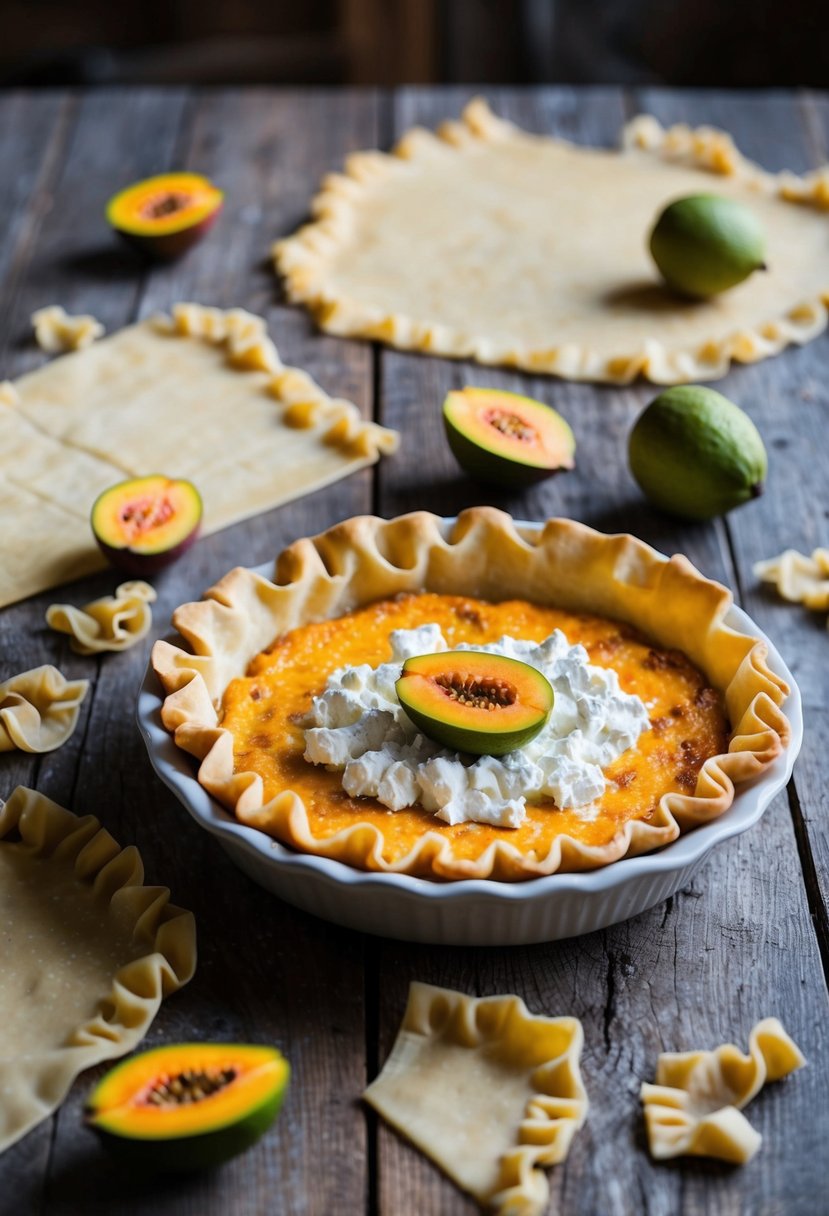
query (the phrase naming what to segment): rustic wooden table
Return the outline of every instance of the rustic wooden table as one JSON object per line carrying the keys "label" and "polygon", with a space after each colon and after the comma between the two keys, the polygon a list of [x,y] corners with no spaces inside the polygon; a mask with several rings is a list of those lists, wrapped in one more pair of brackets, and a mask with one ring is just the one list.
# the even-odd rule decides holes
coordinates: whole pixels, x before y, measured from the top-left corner
{"label": "rustic wooden table", "polygon": [[[197,595],[233,565],[263,563],[291,540],[359,512],[389,515],[424,506],[446,514],[488,499],[459,473],[442,438],[438,409],[447,389],[469,382],[518,389],[553,403],[571,421],[578,439],[578,469],[519,496],[488,498],[522,517],[571,516],[606,530],[631,530],[664,551],[686,553],[703,572],[724,582],[779,646],[804,692],[807,738],[793,781],[752,831],[717,849],[688,890],[632,921],[578,940],[523,949],[471,950],[419,947],[348,932],[282,905],[242,875],[153,775],[134,721],[134,703],[150,644],[119,656],[79,659],[43,622],[48,593],[0,612],[0,679],[46,661],[93,682],[77,732],[63,749],[37,759],[18,753],[0,756],[0,794],[23,782],[80,811],[94,811],[121,841],[139,844],[150,880],[164,882],[197,916],[201,962],[191,985],[163,1006],[147,1042],[211,1039],[275,1042],[290,1058],[294,1080],[277,1130],[253,1150],[215,1173],[179,1181],[121,1180],[80,1120],[91,1077],[82,1076],[63,1107],[0,1160],[0,1214],[204,1216],[472,1213],[474,1206],[360,1105],[359,1094],[389,1052],[412,978],[481,993],[517,992],[534,1011],[581,1017],[586,1041],[582,1067],[593,1105],[566,1164],[551,1172],[552,1210],[569,1216],[774,1214],[812,1216],[829,1211],[826,1144],[829,1134],[826,970],[829,966],[827,789],[829,736],[828,640],[823,619],[780,603],[755,584],[751,563],[791,545],[807,550],[829,539],[829,342],[825,339],[731,374],[720,387],[752,413],[771,455],[766,496],[717,524],[683,527],[645,507],[626,469],[625,434],[653,388],[606,389],[521,376],[320,336],[303,313],[282,303],[267,257],[270,242],[302,221],[321,175],[354,149],[387,145],[415,121],[431,124],[460,110],[467,89],[373,92],[136,90],[79,94],[6,95],[0,99],[0,377],[16,375],[43,362],[30,338],[29,316],[36,307],[58,300],[70,311],[92,311],[112,330],[181,298],[264,313],[283,356],[404,435],[400,453],[377,468],[203,541],[157,581],[156,633],[165,632],[174,606]],[[749,1115],[765,1139],[760,1155],[743,1170],[701,1162],[655,1166],[646,1153],[637,1093],[660,1051],[745,1041],[755,1019],[779,1014],[811,1063],[795,1080],[762,1093]],[[626,118],[643,109],[666,121],[710,122],[731,129],[743,151],[771,169],[805,170],[827,159],[829,100],[814,96],[702,93],[491,89],[495,110],[532,128],[611,146]],[[110,241],[101,214],[107,196],[123,183],[176,166],[208,173],[227,190],[226,211],[212,237],[178,264],[149,270]],[[75,603],[112,589],[112,574],[101,574],[66,590]]]}

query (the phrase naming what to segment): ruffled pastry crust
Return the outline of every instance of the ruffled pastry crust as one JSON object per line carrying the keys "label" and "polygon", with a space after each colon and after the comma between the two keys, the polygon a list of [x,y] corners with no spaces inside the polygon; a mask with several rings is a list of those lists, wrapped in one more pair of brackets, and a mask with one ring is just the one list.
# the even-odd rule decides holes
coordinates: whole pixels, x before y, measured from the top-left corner
{"label": "ruffled pastry crust", "polygon": [[710,1156],[741,1165],[749,1161],[759,1149],[762,1138],[740,1112],[757,1094],[766,1082],[779,1080],[806,1064],[803,1055],[775,1017],[757,1022],[750,1035],[748,1055],[744,1055],[734,1044],[726,1044],[712,1051],[661,1054],[658,1059],[656,1084],[643,1083],[641,1091],[650,1151],[657,1160],[684,1155]]}
{"label": "ruffled pastry crust", "polygon": [[56,354],[82,349],[104,335],[105,327],[93,316],[88,314],[68,315],[60,305],[53,305],[37,310],[31,318],[36,340],[41,349],[50,354]]}
{"label": "ruffled pastry crust", "polygon": [[88,690],[89,680],[67,680],[58,669],[49,664],[29,670],[0,683],[0,752],[17,749],[31,753],[45,753],[56,749],[66,742],[75,730],[82,702]]}
{"label": "ruffled pastry crust", "polygon": [[[103,990],[88,995],[97,1001],[94,1014],[80,1024],[66,1024],[65,1004],[71,991],[77,963],[71,957],[58,955],[43,961],[37,988],[37,1015],[31,1024],[42,1031],[45,1007],[50,1009],[49,1032],[38,1041],[35,1031],[25,1025],[23,1042],[10,1044],[5,1021],[0,1029],[0,1152],[56,1109],[80,1071],[132,1050],[145,1035],[163,999],[191,979],[196,963],[195,928],[192,914],[170,904],[167,888],[143,886],[143,863],[134,845],[122,849],[91,815],[79,818],[33,790],[18,786],[4,805],[0,800],[0,848],[4,855],[4,873],[14,875],[17,864],[24,876],[30,873],[31,861],[38,860],[38,882],[28,878],[28,895],[48,899],[52,890],[60,891],[62,915],[69,915],[64,893],[67,884],[77,883],[81,908],[94,899],[96,925],[111,925],[113,953],[129,934],[132,946],[122,966],[113,961],[113,975]],[[15,991],[13,971],[18,961],[31,971],[31,941],[10,941],[4,956],[4,983]],[[32,927],[41,949],[50,944],[48,907]],[[79,921],[76,948],[83,949],[83,921]],[[45,880],[42,867],[49,867],[49,878]]]}
{"label": "ruffled pastry crust", "polygon": [[89,511],[98,495],[126,477],[140,477],[155,470],[174,470],[197,486],[204,504],[203,530],[206,535],[327,485],[366,466],[397,447],[398,434],[362,418],[354,403],[328,396],[303,370],[284,366],[261,318],[240,309],[220,310],[184,302],[175,306],[170,317],[150,317],[88,347],[50,362],[0,390],[0,592],[0,607],[100,568],[105,562],[88,526]]}
{"label": "ruffled pastry crust", "polygon": [[415,982],[410,985],[408,1004],[394,1047],[378,1078],[368,1088],[363,1097],[390,1123],[487,1208],[505,1216],[536,1216],[545,1210],[549,1194],[548,1182],[539,1167],[557,1164],[566,1158],[573,1138],[587,1116],[588,1102],[579,1067],[583,1038],[581,1023],[572,1017],[549,1018],[530,1014],[520,997],[510,995],[476,999],[455,991]]}
{"label": "ruffled pastry crust", "polygon": [[775,586],[781,597],[788,601],[801,603],[813,611],[829,611],[829,548],[815,548],[810,557],[792,549],[787,549],[778,557],[757,562],[753,567],[755,576],[763,582]]}
{"label": "ruffled pastry crust", "polygon": [[53,604],[46,610],[46,621],[50,627],[71,637],[70,645],[76,653],[87,655],[104,651],[121,651],[132,647],[145,637],[151,628],[152,614],[151,604],[157,599],[153,587],[140,579],[119,584],[114,594],[91,602],[81,608],[68,604]]}
{"label": "ruffled pastry crust", "polygon": [[[451,526],[424,511],[386,521],[371,517],[354,517],[316,537],[298,541],[278,556],[273,582],[240,567],[230,572],[198,602],[181,606],[172,621],[191,647],[191,652],[164,641],[156,643],[151,660],[166,694],[161,717],[179,746],[200,760],[199,782],[242,821],[304,852],[330,857],[360,868],[445,879],[484,878],[519,880],[560,871],[590,869],[664,845],[688,829],[720,816],[732,803],[735,786],[761,773],[786,747],[791,728],[780,707],[789,690],[766,666],[766,645],[723,624],[732,597],[725,588],[702,577],[683,556],[666,561],[644,543],[628,535],[608,536],[566,518],[549,520],[538,533],[521,533],[508,515],[487,506],[466,510]],[[288,789],[265,802],[261,777],[251,772],[234,772],[233,737],[222,727],[218,711],[225,689],[276,636],[309,621],[337,617],[361,605],[402,592],[426,590],[500,600],[505,589],[526,600],[605,616],[632,624],[661,647],[681,649],[723,693],[734,733],[727,754],[707,759],[700,770],[694,795],[667,793],[650,821],[628,821],[607,845],[591,846],[567,836],[558,836],[546,857],[524,856],[510,843],[508,831],[475,860],[459,860],[438,826],[425,832],[408,855],[393,863],[384,859],[382,832],[362,822],[325,839],[313,836],[303,801]]]}
{"label": "ruffled pastry crust", "polygon": [[301,430],[326,425],[322,440],[350,456],[373,461],[397,449],[399,441],[397,432],[363,419],[355,405],[347,400],[330,397],[301,369],[284,366],[273,342],[268,335],[265,320],[240,308],[225,310],[185,302],[173,305],[171,318],[160,314],[151,321],[162,332],[197,338],[226,348],[228,364],[240,370],[272,373],[269,389],[272,396],[286,408],[281,421],[287,425]]}
{"label": "ruffled pastry crust", "polygon": [[[656,300],[657,281],[645,251],[647,230],[660,206],[682,194],[717,189],[737,194],[751,205],[796,204],[800,226],[806,209],[829,209],[829,170],[802,176],[769,174],[741,156],[728,135],[712,128],[662,127],[652,117],[640,116],[623,129],[621,158],[528,134],[493,115],[484,100],[476,99],[467,106],[460,122],[444,123],[434,135],[418,127],[405,134],[390,154],[364,151],[347,157],[344,173],[327,175],[312,205],[315,221],[272,247],[290,299],[308,306],[323,329],[336,334],[365,336],[399,347],[584,380],[629,383],[639,375],[661,384],[717,379],[727,372],[730,361],[753,362],[777,353],[788,344],[809,341],[826,327],[829,298],[829,263],[802,288],[785,264],[798,228],[783,223],[773,258],[781,277],[768,288],[767,313],[754,306],[757,283],[689,311],[689,304],[661,292]],[[458,223],[467,224],[474,205],[473,235],[440,244],[440,270],[446,275],[439,292],[427,273],[422,250]],[[635,169],[637,165],[664,170],[646,186],[621,180],[620,168]],[[590,267],[578,242],[592,223],[596,237],[584,247],[602,249],[601,267]],[[551,313],[564,282],[572,281],[561,315]],[[503,300],[524,317],[523,326],[510,325]],[[430,189],[412,201],[412,187],[428,174]],[[579,230],[571,242],[565,236],[573,214],[579,214]],[[542,212],[530,212],[532,197],[545,199]],[[613,241],[607,238],[608,206],[613,209]],[[581,185],[562,193],[576,171]],[[507,266],[520,291],[509,291]],[[464,307],[448,308],[453,292]],[[360,223],[371,207],[365,235]]]}

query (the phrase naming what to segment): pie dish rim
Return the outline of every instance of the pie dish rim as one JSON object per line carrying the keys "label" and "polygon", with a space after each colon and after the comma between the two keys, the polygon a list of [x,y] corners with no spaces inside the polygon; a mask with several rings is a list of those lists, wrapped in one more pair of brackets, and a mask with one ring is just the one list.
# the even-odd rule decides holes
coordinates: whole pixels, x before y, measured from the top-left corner
{"label": "pie dish rim", "polygon": [[[402,873],[364,871],[334,859],[296,851],[258,830],[239,822],[197,780],[193,759],[178,746],[159,718],[163,697],[150,662],[138,697],[137,720],[153,768],[200,826],[215,836],[237,864],[255,880],[296,905],[349,926],[375,932],[366,920],[368,912],[352,894],[367,894],[372,907],[387,906],[391,916],[384,926],[385,934],[411,940],[468,944],[515,944],[571,936],[628,918],[665,899],[687,880],[715,845],[743,832],[758,821],[776,793],[786,785],[803,741],[801,695],[789,669],[768,637],[742,609],[732,603],[724,621],[768,645],[768,666],[790,686],[783,710],[791,730],[788,746],[766,770],[737,788],[731,806],[722,815],[681,835],[655,852],[625,857],[594,870],[558,872],[513,883],[491,878],[466,878],[462,881],[444,882]],[[553,907],[574,894],[586,898],[583,914],[552,923]],[[447,906],[477,910],[483,920],[453,927],[440,917]],[[537,910],[520,922],[499,924],[499,911],[510,906]],[[542,525],[538,521],[514,520],[520,530],[539,531]],[[423,916],[403,925],[400,912],[407,917],[416,903]],[[273,561],[250,568],[266,577],[273,573]],[[444,517],[442,523],[452,524],[455,517]]]}

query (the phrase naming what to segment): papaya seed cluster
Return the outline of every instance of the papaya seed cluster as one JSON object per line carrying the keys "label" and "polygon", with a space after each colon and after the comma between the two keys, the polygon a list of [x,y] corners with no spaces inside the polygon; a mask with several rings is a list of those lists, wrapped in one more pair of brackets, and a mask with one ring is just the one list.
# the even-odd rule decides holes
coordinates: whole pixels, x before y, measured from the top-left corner
{"label": "papaya seed cluster", "polygon": [[191,201],[190,195],[180,192],[170,192],[166,191],[162,194],[152,197],[145,202],[141,209],[142,218],[153,219],[163,218],[187,207]]}
{"label": "papaya seed cluster", "polygon": [[158,1081],[152,1088],[146,1098],[147,1103],[154,1106],[172,1106],[192,1104],[201,1101],[229,1085],[236,1078],[237,1072],[233,1067],[224,1068],[188,1069],[179,1074]]}
{"label": "papaya seed cluster", "polygon": [[487,422],[495,429],[505,435],[523,442],[533,442],[537,437],[537,431],[522,418],[516,414],[500,410],[493,410],[487,417]]}
{"label": "papaya seed cluster", "polygon": [[124,526],[132,529],[130,539],[140,536],[143,532],[166,523],[175,514],[175,508],[166,496],[153,496],[130,502],[125,505],[120,514],[121,521]]}
{"label": "papaya seed cluster", "polygon": [[466,705],[472,708],[492,711],[512,705],[516,699],[516,688],[503,678],[485,679],[456,672],[436,676],[434,680],[450,699],[462,705]]}

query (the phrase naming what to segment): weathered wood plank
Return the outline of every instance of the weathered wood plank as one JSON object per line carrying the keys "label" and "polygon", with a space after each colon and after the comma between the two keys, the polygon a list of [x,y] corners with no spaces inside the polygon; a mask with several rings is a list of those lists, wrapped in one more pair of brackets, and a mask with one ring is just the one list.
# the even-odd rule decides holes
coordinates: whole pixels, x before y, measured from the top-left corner
{"label": "weathered wood plank", "polygon": [[[826,1007],[788,806],[781,797],[757,829],[720,850],[675,901],[622,926],[575,942],[511,951],[439,950],[363,940],[284,907],[242,877],[152,776],[132,721],[132,706],[148,648],[95,662],[73,658],[40,624],[46,596],[0,615],[0,648],[28,664],[50,660],[98,680],[79,733],[36,774],[30,762],[0,757],[4,787],[26,778],[65,802],[96,811],[118,836],[140,844],[151,880],[170,882],[177,899],[198,913],[202,959],[195,981],[163,1009],[149,1040],[237,1038],[279,1042],[294,1065],[294,1085],[277,1135],[214,1176],[171,1183],[120,1179],[79,1124],[88,1078],[83,1078],[58,1116],[3,1157],[0,1213],[157,1212],[175,1216],[279,1210],[289,1216],[368,1209],[390,1215],[474,1211],[420,1156],[382,1127],[369,1143],[355,1097],[390,1048],[412,977],[476,992],[518,991],[535,1011],[576,1013],[586,1025],[585,1075],[594,1107],[567,1163],[551,1174],[555,1210],[570,1214],[812,1213],[821,1207],[826,1082]],[[70,308],[96,311],[113,326],[184,297],[266,311],[283,357],[309,368],[325,386],[372,408],[372,347],[318,336],[302,313],[276,304],[266,247],[301,219],[322,172],[338,166],[345,151],[384,140],[382,112],[374,96],[259,91],[206,93],[184,122],[162,94],[83,100],[77,132],[62,109],[45,160],[26,162],[40,189],[31,208],[18,208],[12,254],[0,251],[0,282],[6,309],[0,344],[24,337],[30,309],[57,297]],[[384,515],[423,505],[447,513],[488,497],[458,475],[442,437],[438,408],[447,389],[463,382],[519,387],[559,407],[578,432],[579,469],[521,497],[490,499],[520,515],[569,514],[608,530],[629,528],[663,549],[686,551],[707,574],[734,582],[733,550],[743,585],[758,541],[782,536],[783,500],[756,532],[771,497],[736,514],[728,527],[679,527],[645,507],[626,471],[623,446],[628,427],[652,389],[599,390],[386,351],[376,360],[385,420],[404,430],[405,450],[379,474],[377,502]],[[696,1164],[655,1168],[644,1151],[636,1094],[639,1080],[651,1075],[657,1050],[744,1040],[754,1019],[779,1013],[812,1060],[810,1070],[758,1098],[748,1115],[767,1138],[761,1156],[744,1172]],[[128,179],[181,163],[214,176],[229,190],[227,210],[216,233],[182,262],[144,277],[126,253],[112,259],[99,215],[117,163]],[[371,477],[365,474],[203,541],[160,580],[155,634],[165,632],[170,611],[237,563],[263,562],[286,542],[369,506]],[[735,374],[725,386],[775,438],[799,440],[786,481],[807,477],[800,499],[819,493],[820,428],[815,424],[802,441],[791,390],[765,374],[825,348],[825,341]],[[589,141],[612,143],[624,112],[615,90],[491,91],[494,107],[523,123]],[[745,151],[772,167],[791,163],[792,119],[772,106],[757,118],[753,99],[688,95],[678,116],[730,124]],[[810,709],[822,707],[815,628],[761,597],[750,607],[793,661],[804,645],[808,656],[799,672]],[[815,713],[797,783],[795,822],[808,860],[825,804],[825,730],[817,734]],[[428,124],[457,112],[468,90],[404,91],[394,114],[397,134],[416,119]],[[101,575],[70,589],[77,602],[112,585]],[[88,199],[60,212],[48,204],[71,188]],[[819,362],[800,386],[825,402]],[[17,373],[34,360],[24,349],[0,374]],[[367,1175],[366,1152],[379,1164],[377,1183]],[[54,1137],[48,1183],[42,1172]]]}
{"label": "weathered wood plank", "polygon": [[[123,1212],[205,1213],[257,1213],[272,1207],[275,1195],[286,1216],[333,1210],[360,1210],[366,1190],[364,1120],[351,1100],[364,1080],[363,968],[361,939],[292,910],[252,885],[188,818],[152,776],[132,721],[108,715],[113,704],[131,701],[147,652],[133,654],[121,672],[102,671],[95,723],[104,734],[103,750],[119,760],[103,779],[94,753],[84,759],[76,797],[87,804],[104,797],[114,778],[122,792],[113,815],[161,877],[175,884],[176,898],[196,912],[200,935],[200,964],[196,979],[156,1023],[154,1040],[218,1038],[275,1042],[286,1052],[294,1072],[293,1088],[276,1134],[218,1174],[196,1180],[171,1195],[152,1182],[122,1203]],[[350,107],[330,95],[226,94],[205,94],[194,114],[184,163],[228,184],[229,198],[222,230],[167,274],[153,276],[142,299],[141,312],[184,298],[265,311],[284,358],[307,368],[333,391],[354,397],[367,413],[371,410],[370,351],[312,337],[306,317],[283,308],[266,308],[275,283],[262,261],[274,232],[298,219],[286,182],[308,199],[313,185],[343,145],[376,139],[374,99],[354,99]],[[288,541],[370,506],[370,475],[362,475],[205,540],[158,583],[162,594],[156,632],[165,632],[171,608],[194,596],[232,566],[268,560]],[[59,1120],[47,1212],[108,1210],[100,1188],[78,1167],[87,1139],[76,1118],[84,1089],[79,1086]],[[337,1169],[319,1170],[323,1159],[336,1160]]]}
{"label": "weathered wood plank", "polygon": [[[29,315],[37,306],[60,301],[70,310],[92,311],[112,327],[131,320],[140,279],[136,264],[117,249],[103,219],[103,205],[115,187],[111,167],[117,163],[128,180],[146,175],[171,151],[184,95],[134,91],[116,96],[106,91],[83,99],[52,94],[3,102],[6,120],[0,126],[4,165],[20,167],[3,178],[17,184],[12,192],[4,185],[7,218],[0,262],[0,378],[15,376],[45,360],[32,339]],[[40,758],[11,752],[0,757],[0,797],[19,784],[33,785],[67,805],[71,803],[80,757],[86,746],[99,663],[72,655],[65,639],[45,628],[44,611],[56,596],[48,594],[5,609],[0,615],[0,679],[46,662],[55,663],[69,678],[86,677],[94,681],[75,734],[60,751]],[[0,1213],[38,1210],[54,1127],[50,1120],[3,1156]],[[88,579],[78,593],[80,603],[111,588],[112,578]]]}
{"label": "weathered wood plank", "polygon": [[[562,1213],[631,1213],[808,1211],[820,1193],[817,1160],[820,1136],[808,1114],[819,1102],[826,1036],[820,1026],[826,1004],[786,799],[781,797],[756,831],[718,850],[688,889],[669,903],[626,924],[577,941],[510,951],[433,950],[380,942],[380,1064],[385,1059],[402,1013],[408,981],[418,978],[476,993],[516,991],[538,1012],[577,1014],[584,1022],[586,1040],[584,1071],[593,1102],[588,1126],[576,1139],[568,1163],[552,1172],[553,1209]],[[705,573],[733,583],[727,531],[721,526],[682,526],[643,505],[625,467],[625,437],[638,410],[654,392],[645,385],[617,391],[543,380],[385,351],[381,363],[383,419],[403,428],[408,441],[392,476],[380,475],[382,513],[423,505],[448,513],[472,502],[491,501],[527,518],[566,513],[607,530],[630,529],[667,551],[685,551]],[[657,1051],[712,1045],[733,1037],[744,1043],[754,1019],[779,1012],[819,1066],[790,1085],[759,1099],[751,1117],[768,1136],[762,1157],[747,1171],[731,1172],[699,1163],[657,1168],[645,1153],[637,1096],[639,1081],[652,1077]],[[534,394],[561,410],[577,431],[579,468],[521,496],[497,498],[465,481],[456,471],[441,434],[439,407],[446,389],[463,383],[492,384]],[[517,93],[494,90],[494,108],[534,128],[557,130],[588,142],[613,143],[624,114],[620,96],[612,91]],[[379,1212],[403,1216],[417,1212],[467,1213],[473,1210],[418,1154],[381,1125],[377,1136]],[[396,135],[416,119],[428,125],[457,110],[463,92],[414,92],[402,92],[396,114]],[[800,1127],[810,1146],[801,1158],[797,1131]]]}
{"label": "weathered wood plank", "polygon": [[[75,110],[75,103],[64,94],[50,91],[38,94],[15,92],[0,97],[0,163],[7,167],[0,183],[0,213],[4,221],[4,238],[0,251],[0,277],[11,287],[8,277],[11,265],[16,262],[19,271],[25,265],[29,243],[23,233],[39,222],[38,202],[43,207],[62,155]],[[12,293],[10,289],[4,299],[4,308],[11,302]],[[5,324],[1,330],[5,338]]]}
{"label": "weathered wood plank", "polygon": [[[745,607],[777,643],[797,680],[803,696],[806,730],[803,760],[798,764],[790,791],[790,807],[801,856],[811,913],[826,969],[829,965],[829,835],[820,809],[825,801],[825,779],[820,781],[816,767],[825,751],[829,706],[826,617],[786,603],[753,576],[753,563],[792,546],[808,553],[816,546],[829,544],[829,494],[826,471],[826,436],[829,431],[829,394],[826,389],[829,348],[825,334],[813,342],[773,360],[731,372],[724,390],[748,410],[763,435],[771,459],[766,492],[759,502],[728,517],[728,527]],[[659,93],[652,97],[658,116],[672,121],[681,109],[729,129],[743,151],[771,170],[807,171],[829,161],[829,102],[824,98],[763,94],[747,98],[731,94],[714,95],[701,111],[694,109],[695,95]]]}
{"label": "weathered wood plank", "polygon": [[[54,1136],[42,1210],[49,1213],[112,1211],[113,1201],[124,1213],[257,1213],[274,1207],[292,1216],[335,1210],[360,1211],[366,1189],[364,1119],[351,1099],[364,1085],[363,969],[361,939],[292,910],[253,885],[196,826],[152,774],[133,720],[135,695],[149,653],[150,639],[135,651],[95,661],[74,659],[79,674],[98,673],[95,693],[70,759],[66,748],[55,755],[61,769],[48,780],[48,793],[79,809],[95,811],[118,838],[139,844],[151,880],[169,883],[177,900],[197,912],[201,960],[194,983],[162,1010],[148,1042],[218,1039],[277,1042],[291,1059],[295,1079],[277,1134],[220,1173],[175,1184],[133,1180],[128,1193],[79,1119],[90,1077],[82,1077],[44,1137]],[[154,165],[133,168],[117,155],[129,117],[122,106],[111,118],[96,106],[95,133],[101,144],[116,140],[108,158],[134,177],[180,164],[209,173],[230,188],[223,228],[179,264],[145,273],[143,264],[127,260],[124,279],[96,283],[89,262],[78,261],[71,307],[92,307],[114,325],[181,298],[266,311],[284,358],[306,367],[329,388],[372,411],[371,350],[313,336],[305,314],[267,304],[277,293],[264,259],[271,239],[298,221],[320,176],[349,145],[376,142],[376,101],[371,95],[341,103],[333,94],[208,94],[192,110],[181,136],[171,109],[154,136]],[[274,556],[284,543],[370,506],[371,476],[364,474],[203,541],[156,581],[159,594],[153,637],[167,632],[170,613],[179,602],[195,597],[235,563],[258,563]],[[48,632],[30,633],[44,611],[37,600],[5,613],[3,621],[41,662],[49,650],[66,668],[68,655]],[[30,1138],[5,1157],[30,1168],[27,1197],[38,1211],[44,1183],[30,1165]],[[111,184],[87,147],[88,133],[76,155],[92,189],[108,193]],[[114,577],[104,574],[69,588],[66,597],[80,601],[111,588]],[[39,278],[50,286],[60,278],[59,262],[42,253]],[[83,247],[76,229],[54,234],[50,255],[61,241]],[[320,1171],[319,1161],[336,1159],[337,1169]],[[24,320],[29,304],[21,299],[16,310]],[[26,1209],[15,1189],[14,1212]],[[148,132],[138,145],[151,146]]]}

